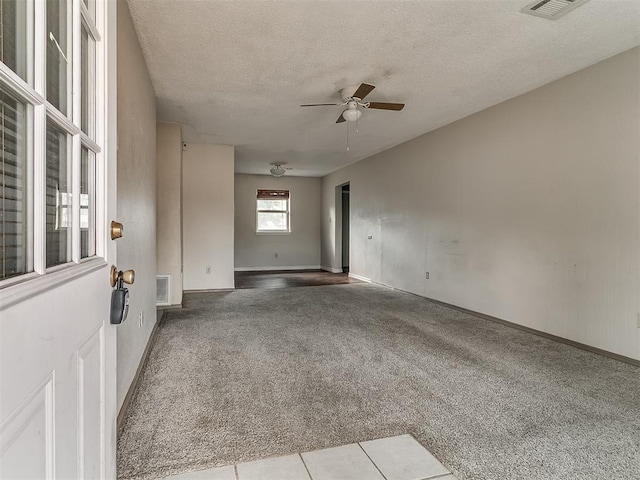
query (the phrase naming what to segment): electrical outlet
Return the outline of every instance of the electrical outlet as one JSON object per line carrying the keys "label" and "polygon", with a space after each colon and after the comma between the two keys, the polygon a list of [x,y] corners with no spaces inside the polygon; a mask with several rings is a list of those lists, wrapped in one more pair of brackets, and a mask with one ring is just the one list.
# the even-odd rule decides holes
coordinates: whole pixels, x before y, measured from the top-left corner
{"label": "electrical outlet", "polygon": [[426,279],[429,279],[429,272],[426,272]]}
{"label": "electrical outlet", "polygon": [[206,274],[211,274],[211,266],[206,266]]}
{"label": "electrical outlet", "polygon": [[144,325],[144,310],[142,309],[139,314],[139,328],[142,328]]}

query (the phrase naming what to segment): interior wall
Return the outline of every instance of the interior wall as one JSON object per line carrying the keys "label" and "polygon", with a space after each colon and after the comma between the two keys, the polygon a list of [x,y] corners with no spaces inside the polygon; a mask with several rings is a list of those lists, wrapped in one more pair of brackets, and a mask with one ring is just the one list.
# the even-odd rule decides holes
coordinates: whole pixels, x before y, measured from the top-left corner
{"label": "interior wall", "polygon": [[184,265],[183,280],[184,290],[201,290],[234,288],[234,147],[225,145],[189,144],[183,154],[183,259]]}
{"label": "interior wall", "polygon": [[158,275],[171,275],[170,304],[175,305],[181,305],[182,301],[182,160],[182,133],[180,124],[158,123],[156,144],[157,152],[157,269]]}
{"label": "interior wall", "polygon": [[[320,227],[321,181],[320,177],[297,177],[285,176],[277,178],[269,175],[257,175],[235,174],[235,270],[320,269]],[[291,205],[290,210],[291,234],[256,234],[256,193],[258,189],[284,189],[290,191]]]}
{"label": "interior wall", "polygon": [[[124,224],[124,236],[117,240],[118,264],[119,269],[134,269],[136,274],[135,283],[129,287],[130,297],[129,315],[126,321],[117,327],[117,401],[120,408],[133,379],[156,320],[156,107],[155,94],[137,38],[126,1],[119,0],[117,8],[118,14],[117,22],[118,122],[117,128],[118,140],[117,163],[118,221]],[[140,326],[139,317],[142,313],[145,324]]]}
{"label": "interior wall", "polygon": [[322,263],[337,268],[335,224],[336,211],[335,186],[350,181],[351,233],[350,272],[381,283],[640,360],[640,329],[638,325],[640,282],[640,48],[636,48],[591,67],[347,167],[323,178]]}

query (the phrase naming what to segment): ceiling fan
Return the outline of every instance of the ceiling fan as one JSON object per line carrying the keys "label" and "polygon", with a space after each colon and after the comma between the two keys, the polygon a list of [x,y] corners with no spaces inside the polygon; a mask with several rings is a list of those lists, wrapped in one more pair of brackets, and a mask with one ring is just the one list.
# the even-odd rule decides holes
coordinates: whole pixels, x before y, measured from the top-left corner
{"label": "ceiling fan", "polygon": [[366,83],[362,83],[357,87],[347,87],[341,90],[341,94],[342,102],[338,103],[304,104],[300,107],[321,106],[345,106],[347,107],[340,115],[335,123],[341,123],[345,121],[355,122],[362,116],[362,109],[377,109],[399,111],[403,109],[406,104],[400,103],[374,102],[363,102],[363,100],[376,86]]}
{"label": "ceiling fan", "polygon": [[287,162],[274,162],[270,164],[272,167],[269,171],[272,176],[276,177],[280,177],[284,175],[287,171],[294,170],[307,170],[303,167],[293,167],[287,166]]}

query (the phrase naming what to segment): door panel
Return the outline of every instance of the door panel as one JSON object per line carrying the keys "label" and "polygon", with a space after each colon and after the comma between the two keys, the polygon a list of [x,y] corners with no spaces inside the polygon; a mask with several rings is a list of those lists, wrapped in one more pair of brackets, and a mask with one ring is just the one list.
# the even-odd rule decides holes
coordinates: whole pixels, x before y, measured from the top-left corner
{"label": "door panel", "polygon": [[0,479],[22,478],[35,479],[54,478],[46,472],[53,467],[57,479],[92,479],[113,478],[112,451],[115,445],[115,326],[110,325],[108,320],[110,292],[107,263],[102,269],[58,287],[2,311],[0,325],[0,416],[3,420],[0,436],[2,447]]}
{"label": "door panel", "polygon": [[100,406],[104,403],[104,392],[101,379],[102,375],[103,343],[102,339],[103,327],[101,326],[78,351],[78,420],[79,456],[78,460],[79,478],[104,478],[103,469],[104,461],[103,448],[86,448],[87,445],[102,445],[105,434],[102,415]]}
{"label": "door panel", "polygon": [[[53,479],[54,454],[52,446],[54,437],[53,424],[53,374],[50,374],[15,410],[0,426],[0,479]],[[23,459],[33,459],[25,465]]]}

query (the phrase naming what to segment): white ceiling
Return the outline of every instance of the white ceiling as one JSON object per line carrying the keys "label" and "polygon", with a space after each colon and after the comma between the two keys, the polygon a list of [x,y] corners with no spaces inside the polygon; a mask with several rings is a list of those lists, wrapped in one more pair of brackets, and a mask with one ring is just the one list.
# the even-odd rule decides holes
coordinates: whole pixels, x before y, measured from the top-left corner
{"label": "white ceiling", "polygon": [[[292,168],[286,175],[319,176],[567,75],[640,44],[640,2],[636,0],[592,0],[555,22],[520,13],[528,0],[393,0],[277,1],[262,0],[129,0],[129,5],[158,100],[158,119],[182,124],[185,142],[236,145],[236,172],[266,174],[270,163],[281,162]],[[300,104],[339,101],[339,89],[362,82],[372,83],[377,87],[366,100],[407,103],[403,112],[365,110],[356,135],[353,123],[334,124],[341,111],[340,107],[299,108]],[[350,150],[346,151],[348,125]]]}

